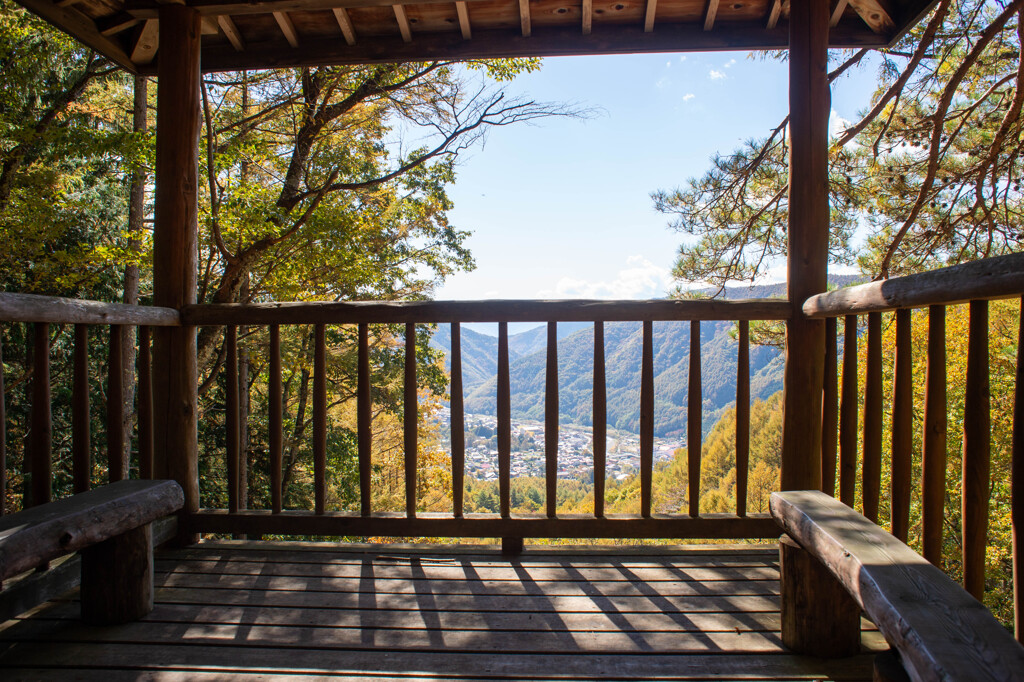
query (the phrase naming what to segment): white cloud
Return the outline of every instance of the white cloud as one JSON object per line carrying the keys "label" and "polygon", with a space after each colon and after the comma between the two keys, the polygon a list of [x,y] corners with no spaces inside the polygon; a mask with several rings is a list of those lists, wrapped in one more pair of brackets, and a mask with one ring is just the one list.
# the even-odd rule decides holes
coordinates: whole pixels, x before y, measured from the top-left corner
{"label": "white cloud", "polygon": [[731,59],[726,63],[724,64],[724,68],[729,68],[734,65],[736,64],[736,59]]}
{"label": "white cloud", "polygon": [[680,55],[679,58],[679,62],[684,62],[687,60],[687,56],[685,55]]}
{"label": "white cloud", "polygon": [[718,70],[712,69],[709,73],[709,77],[713,80],[722,79],[726,78],[726,74]]}
{"label": "white cloud", "polygon": [[672,82],[670,78],[667,75],[662,77],[655,82],[655,87],[659,89],[664,89],[670,86]]}
{"label": "white cloud", "polygon": [[666,68],[670,68],[672,66],[672,62],[671,61],[667,61],[666,64]]}
{"label": "white cloud", "polygon": [[692,93],[688,93],[683,96],[683,101],[689,101],[695,98],[695,95]]}
{"label": "white cloud", "polygon": [[830,110],[829,125],[829,137],[836,137],[852,125],[852,122],[844,118],[834,109]]}
{"label": "white cloud", "polygon": [[639,299],[664,297],[670,288],[671,278],[668,269],[657,265],[639,255],[628,256],[624,267],[611,279],[602,281],[593,281],[563,276],[556,284],[554,288],[540,291],[538,295],[543,298],[625,299]]}

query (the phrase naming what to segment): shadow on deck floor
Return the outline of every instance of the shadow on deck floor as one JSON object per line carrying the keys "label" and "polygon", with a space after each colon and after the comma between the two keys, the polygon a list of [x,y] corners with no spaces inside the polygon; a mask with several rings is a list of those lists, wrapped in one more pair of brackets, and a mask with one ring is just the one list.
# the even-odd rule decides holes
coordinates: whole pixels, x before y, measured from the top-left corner
{"label": "shadow on deck floor", "polygon": [[[652,548],[648,551],[538,548],[510,561],[487,548],[304,545],[296,543],[212,542],[156,555],[156,608],[143,622],[99,629],[80,624],[74,593],[0,626],[0,677],[7,679],[276,679],[313,676],[407,680],[476,679],[562,680],[591,679],[871,680],[871,654],[830,661],[790,655],[780,643],[777,550],[734,546],[707,548]],[[888,648],[869,624],[865,624],[864,652]]]}

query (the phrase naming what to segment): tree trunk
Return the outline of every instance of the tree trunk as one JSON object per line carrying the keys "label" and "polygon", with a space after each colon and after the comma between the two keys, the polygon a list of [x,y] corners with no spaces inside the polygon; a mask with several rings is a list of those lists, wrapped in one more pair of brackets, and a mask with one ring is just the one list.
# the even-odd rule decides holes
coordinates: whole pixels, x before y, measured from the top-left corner
{"label": "tree trunk", "polygon": [[[136,414],[134,408],[136,388],[136,328],[128,325],[120,326],[122,337],[122,378],[124,406],[122,427],[123,441],[126,452],[123,456],[126,462],[130,462],[132,432]],[[146,173],[140,166],[132,172],[131,179],[128,212],[128,250],[135,258],[141,248],[145,211],[145,191]],[[147,128],[147,109],[148,81],[146,77],[136,75],[134,84],[133,132],[144,132]],[[132,305],[138,304],[139,298],[140,277],[138,263],[134,261],[125,267],[123,302]]]}

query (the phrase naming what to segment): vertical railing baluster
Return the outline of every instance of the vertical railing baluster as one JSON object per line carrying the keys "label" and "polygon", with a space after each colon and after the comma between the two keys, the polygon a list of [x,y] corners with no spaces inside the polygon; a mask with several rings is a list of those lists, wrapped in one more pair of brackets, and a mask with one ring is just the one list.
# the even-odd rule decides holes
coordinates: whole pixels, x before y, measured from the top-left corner
{"label": "vertical railing baluster", "polygon": [[842,394],[840,409],[839,442],[840,447],[839,481],[840,501],[853,508],[855,495],[857,470],[858,402],[859,397],[858,384],[858,320],[856,315],[846,315],[844,319],[844,332]]}
{"label": "vertical railing baluster", "polygon": [[556,517],[557,503],[558,445],[559,435],[559,405],[557,343],[557,322],[549,321],[547,327],[546,383],[545,388],[545,463],[546,507],[547,517],[552,518]]}
{"label": "vertical railing baluster", "polygon": [[643,321],[643,328],[641,382],[640,405],[640,469],[641,491],[641,516],[651,517],[651,507],[653,464],[654,381],[653,376],[653,327],[651,321]]}
{"label": "vertical railing baluster", "polygon": [[607,414],[606,391],[604,326],[602,321],[596,321],[594,325],[593,394],[593,442],[594,464],[594,512],[596,517],[604,518],[606,469],[607,431]]}
{"label": "vertical railing baluster", "polygon": [[511,441],[510,388],[507,322],[499,322],[497,397],[497,432],[499,483],[499,504],[500,514],[504,519],[510,516]]}
{"label": "vertical railing baluster", "polygon": [[465,430],[461,343],[461,325],[455,321],[451,326],[451,336],[450,373],[451,379],[450,394],[450,432],[453,491],[453,515],[457,518],[462,518],[464,510],[465,446]]}
{"label": "vertical railing baluster", "polygon": [[911,309],[898,309],[896,313],[896,350],[894,364],[893,393],[891,428],[891,532],[897,538],[906,543],[909,534],[910,518],[912,451],[913,447],[912,428],[912,386]]}
{"label": "vertical railing baluster", "polygon": [[324,514],[326,510],[326,406],[327,402],[326,379],[326,341],[325,324],[314,324],[314,369],[313,392],[313,432],[314,478],[314,501],[316,514]]}
{"label": "vertical railing baluster", "polygon": [[[1024,575],[1024,495],[1024,297],[1020,302],[1018,340],[1015,379],[1015,394],[1013,413],[1011,455],[1011,515],[1013,584],[1014,588],[1014,610],[1015,636],[1018,642],[1024,644]],[[2,377],[0,377],[0,388],[2,388]]]}
{"label": "vertical railing baluster", "polygon": [[404,410],[404,451],[406,513],[408,518],[414,518],[416,514],[417,468],[417,458],[418,440],[417,435],[418,406],[416,372],[416,332],[414,323],[407,323],[405,334]]}
{"label": "vertical railing baluster", "polygon": [[865,396],[862,473],[863,515],[873,522],[877,523],[881,481],[882,421],[883,400],[882,367],[882,322],[881,313],[873,312],[868,314],[868,345]]}
{"label": "vertical railing baluster", "polygon": [[836,481],[838,425],[839,418],[838,411],[838,384],[837,321],[835,317],[825,319],[825,351],[822,414],[822,444],[821,448],[822,470],[821,490],[831,496],[835,497]]}
{"label": "vertical railing baluster", "polygon": [[88,337],[90,328],[84,324],[75,324],[74,329],[72,400],[72,451],[73,491],[77,493],[89,490],[91,481],[91,433],[90,414]]}
{"label": "vertical railing baluster", "polygon": [[139,349],[136,362],[138,379],[137,388],[138,413],[137,417],[138,423],[137,430],[140,479],[149,480],[154,478],[153,400],[151,358],[151,332],[148,326],[139,327],[138,341]]}
{"label": "vertical railing baluster", "polygon": [[970,302],[967,364],[963,430],[962,471],[963,478],[962,519],[964,589],[981,601],[984,591],[985,563],[988,521],[988,502],[990,495],[990,395],[988,344],[988,302],[975,300]]}
{"label": "vertical railing baluster", "polygon": [[50,501],[52,487],[51,483],[52,427],[50,379],[49,334],[50,327],[48,323],[35,323],[34,330],[32,404],[31,409],[31,461],[32,481],[31,486],[33,507]]}
{"label": "vertical railing baluster", "polygon": [[369,516],[372,512],[372,401],[370,372],[368,323],[364,322],[358,324],[357,432],[360,499],[360,508],[362,516]]}
{"label": "vertical railing baluster", "polygon": [[107,393],[107,403],[106,407],[107,425],[108,474],[110,482],[123,480],[128,477],[128,462],[126,461],[123,434],[124,408],[123,366],[123,335],[120,326],[110,325],[109,330]]}
{"label": "vertical railing baluster", "polygon": [[700,344],[700,320],[691,320],[690,327],[689,372],[687,407],[688,494],[690,516],[695,517],[699,516],[702,427],[702,390]]}
{"label": "vertical railing baluster", "polygon": [[281,513],[283,506],[283,390],[281,358],[280,328],[278,324],[272,324],[269,329],[270,342],[269,355],[269,384],[268,388],[269,422],[270,471],[269,473],[272,513]]}
{"label": "vertical railing baluster", "polygon": [[749,321],[741,319],[738,324],[737,388],[736,399],[736,502],[737,516],[746,516],[750,434],[750,379],[749,356]]}
{"label": "vertical railing baluster", "polygon": [[929,321],[924,416],[923,420],[922,451],[922,540],[924,557],[933,564],[941,567],[946,483],[947,451],[947,389],[945,321],[946,309],[944,305],[934,305],[929,308]]}
{"label": "vertical railing baluster", "polygon": [[6,441],[6,410],[5,387],[3,357],[3,329],[0,327],[0,516],[4,516],[7,496],[7,469],[6,464],[7,460]]}
{"label": "vertical railing baluster", "polygon": [[240,491],[239,470],[239,447],[240,441],[237,336],[237,326],[227,325],[225,332],[226,361],[225,425],[228,508],[230,513],[239,512],[239,495]]}

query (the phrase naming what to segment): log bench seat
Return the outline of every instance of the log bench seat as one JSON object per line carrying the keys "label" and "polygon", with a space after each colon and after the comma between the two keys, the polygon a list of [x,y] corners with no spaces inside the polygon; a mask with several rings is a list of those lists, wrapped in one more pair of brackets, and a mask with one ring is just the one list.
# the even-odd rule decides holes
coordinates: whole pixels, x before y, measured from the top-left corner
{"label": "log bench seat", "polygon": [[81,610],[84,621],[96,624],[114,624],[137,620],[153,609],[153,585],[152,522],[180,510],[184,502],[182,488],[173,481],[124,480],[0,518],[0,580],[4,580],[41,566],[54,559],[78,551],[81,556]]}
{"label": "log bench seat", "polygon": [[[872,620],[898,656],[907,675],[914,680],[1024,680],[1024,649],[984,606],[940,570],[896,538],[838,500],[818,491],[789,491],[771,494],[770,513],[787,535],[780,543],[783,644],[799,652],[816,655],[843,655],[859,643],[861,609]],[[876,680],[880,678],[880,666],[876,664]],[[823,601],[830,604],[827,608],[817,608]]]}

